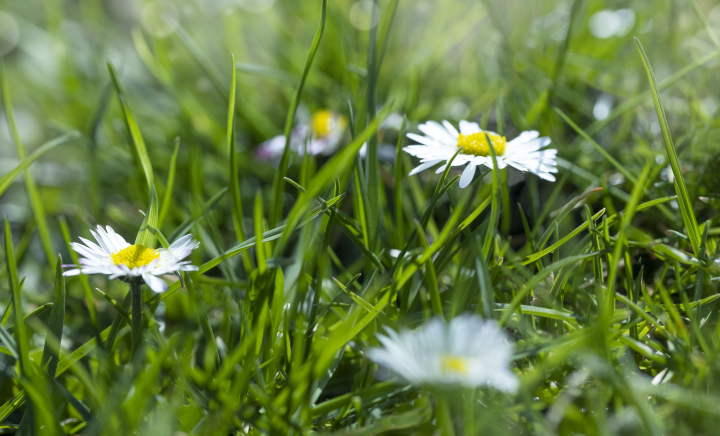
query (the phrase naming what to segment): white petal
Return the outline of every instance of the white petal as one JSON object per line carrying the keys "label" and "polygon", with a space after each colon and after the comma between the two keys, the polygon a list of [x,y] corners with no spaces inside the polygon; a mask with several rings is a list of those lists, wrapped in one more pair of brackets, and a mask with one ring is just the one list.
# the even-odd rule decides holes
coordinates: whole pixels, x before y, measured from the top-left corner
{"label": "white petal", "polygon": [[[90,230],[91,233],[98,243],[102,249],[109,253],[113,253],[113,251],[107,244],[104,238],[98,233],[92,230]],[[100,228],[102,227],[98,226],[98,230],[102,229]]]}
{"label": "white petal", "polygon": [[459,187],[464,188],[468,186],[473,179],[476,171],[476,167],[473,163],[469,163],[466,167],[461,176],[459,182]]}
{"label": "white petal", "polygon": [[145,282],[154,292],[159,293],[164,292],[168,287],[166,283],[162,280],[158,278],[151,274],[146,273],[141,276]]}
{"label": "white petal", "polygon": [[434,147],[416,145],[414,146],[408,146],[403,148],[404,151],[425,161],[430,160],[449,160],[457,150],[457,147],[440,146]]}
{"label": "white petal", "polygon": [[110,253],[103,250],[100,246],[93,242],[82,237],[78,238],[92,251],[96,253],[100,256],[106,256],[110,254]]}
{"label": "white petal", "polygon": [[94,260],[99,260],[108,255],[99,255],[91,250],[91,249],[81,244],[77,243],[71,243],[71,248],[79,254],[80,254],[86,258]]}
{"label": "white petal", "polygon": [[446,130],[455,138],[459,137],[459,133],[457,129],[449,122],[445,120],[442,123]]}
{"label": "white petal", "polygon": [[437,146],[441,144],[441,143],[431,138],[413,133],[408,133],[406,136],[410,139],[427,146]]}
{"label": "white petal", "polygon": [[433,161],[428,161],[421,164],[413,169],[408,175],[411,176],[416,174],[437,164],[441,162],[443,160],[431,160]]}
{"label": "white petal", "polygon": [[172,251],[173,250],[180,247],[184,244],[192,239],[192,234],[188,234],[179,238],[168,247],[168,249]]}
{"label": "white petal", "polygon": [[[116,252],[121,250],[122,248],[117,247],[115,239],[105,229],[100,226],[97,227],[98,233],[101,237],[111,252]],[[112,230],[109,225],[106,227]]]}
{"label": "white petal", "polygon": [[419,125],[418,128],[423,133],[439,142],[444,144],[453,145],[457,143],[457,137],[453,137],[444,127],[435,121],[429,121],[424,124]]}
{"label": "white petal", "polygon": [[508,142],[511,143],[517,142],[522,143],[529,142],[529,141],[534,139],[538,137],[540,132],[536,131],[523,131],[519,136]]}
{"label": "white petal", "polygon": [[470,122],[463,120],[462,119],[459,123],[460,131],[462,134],[466,135],[474,133],[478,133],[482,132],[482,130],[478,124],[474,122]]}
{"label": "white petal", "polygon": [[108,225],[106,227],[108,234],[112,240],[115,246],[118,251],[130,246],[130,244],[128,243],[119,235]]}

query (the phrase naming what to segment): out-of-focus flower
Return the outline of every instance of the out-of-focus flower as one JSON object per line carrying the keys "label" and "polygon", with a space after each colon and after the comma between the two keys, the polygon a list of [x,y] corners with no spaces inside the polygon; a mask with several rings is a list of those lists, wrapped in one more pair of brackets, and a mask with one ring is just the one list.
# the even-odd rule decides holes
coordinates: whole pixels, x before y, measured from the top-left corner
{"label": "out-of-focus flower", "polygon": [[193,239],[191,233],[178,239],[166,249],[154,249],[140,245],[130,245],[108,225],[105,229],[98,225],[97,232],[90,230],[98,244],[80,237],[84,244],[76,243],[70,243],[73,250],[84,257],[79,259],[80,265],[63,265],[63,267],[76,267],[64,272],[64,276],[73,276],[81,274],[104,274],[112,278],[120,278],[128,283],[136,278],[140,278],[155,292],[164,292],[168,287],[166,283],[157,277],[177,271],[193,271],[199,269],[188,261],[182,261],[195,249],[199,246],[199,242]]}
{"label": "out-of-focus flower", "polygon": [[370,349],[367,353],[367,357],[415,385],[444,388],[456,386],[471,388],[485,386],[508,392],[514,392],[518,386],[517,376],[509,368],[513,347],[506,335],[493,321],[486,321],[476,315],[461,315],[447,323],[439,318],[433,319],[417,330],[388,331],[388,336],[377,335],[383,347]]}
{"label": "out-of-focus flower", "polygon": [[[345,116],[329,110],[321,110],[314,113],[308,123],[301,123],[292,129],[290,137],[290,149],[301,154],[305,151],[305,143],[307,140],[307,152],[313,155],[329,155],[336,150],[345,131],[347,120]],[[256,158],[264,160],[272,160],[281,156],[285,146],[285,135],[279,135],[264,142],[255,149]]]}
{"label": "out-of-focus flower", "polygon": [[546,180],[555,181],[555,177],[551,174],[557,172],[556,161],[557,150],[553,149],[540,150],[550,144],[551,140],[547,137],[539,137],[538,131],[524,131],[516,138],[510,141],[494,132],[482,130],[477,123],[465,121],[459,122],[460,132],[449,121],[443,121],[442,125],[434,121],[430,121],[418,126],[423,135],[408,133],[407,137],[419,143],[405,147],[404,151],[421,159],[421,164],[411,171],[411,176],[442,162],[446,163],[436,170],[436,174],[442,172],[453,155],[461,148],[463,149],[452,162],[452,166],[467,165],[460,178],[459,185],[462,189],[471,183],[477,166],[483,165],[493,169],[493,165],[488,137],[495,151],[498,167],[502,169],[508,165],[524,172],[530,172]]}
{"label": "out-of-focus flower", "polygon": [[591,16],[588,25],[589,31],[595,38],[604,39],[612,37],[621,37],[627,35],[635,25],[636,17],[635,12],[631,9],[626,8],[615,10],[604,9],[596,12]]}

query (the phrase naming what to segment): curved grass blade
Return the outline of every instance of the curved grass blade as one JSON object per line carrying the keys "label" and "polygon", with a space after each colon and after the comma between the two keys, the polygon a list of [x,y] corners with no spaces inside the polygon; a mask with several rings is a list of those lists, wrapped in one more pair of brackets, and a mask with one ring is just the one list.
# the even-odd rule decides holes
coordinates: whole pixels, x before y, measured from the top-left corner
{"label": "curved grass blade", "polygon": [[[388,115],[392,106],[388,104],[374,121],[369,124],[364,131],[360,134],[348,145],[342,151],[338,153],[325,164],[320,171],[316,173],[307,186],[307,190],[300,195],[288,215],[281,239],[275,248],[275,254],[281,253],[286,243],[290,233],[292,232],[306,210],[311,199],[318,195],[340,174],[344,173],[352,164],[357,154],[371,132],[375,131],[380,122]],[[276,174],[283,172],[279,171]]]}
{"label": "curved grass blade", "polygon": [[15,318],[15,327],[16,325],[15,337],[19,358],[20,372],[21,376],[33,376],[28,354],[29,350],[29,339],[26,325],[23,321],[22,304],[17,272],[17,267],[13,251],[12,240],[12,236],[8,219],[6,217],[4,223],[5,252],[8,282],[12,297],[12,308]]}
{"label": "curved grass blade", "polygon": [[[24,170],[24,182],[38,230],[47,261],[51,263],[55,253],[45,212],[43,202],[40,197],[37,187],[29,169]],[[15,123],[14,114],[11,98],[10,88],[5,73],[4,63],[0,59],[0,86],[2,90],[5,113],[8,126],[12,139],[16,146],[19,159],[23,161],[26,157],[26,152]]]}
{"label": "curved grass blade", "polygon": [[293,96],[291,101],[284,128],[285,146],[278,169],[275,174],[273,182],[272,193],[269,214],[269,226],[272,227],[278,223],[282,214],[282,200],[285,182],[284,178],[287,174],[287,169],[290,153],[290,136],[296,112],[300,101],[300,97],[311,66],[315,56],[325,28],[327,4],[327,0],[322,0],[321,5],[321,17],[319,27],[313,40],[298,87]]}
{"label": "curved grass blade", "polygon": [[22,172],[26,169],[36,160],[46,152],[56,146],[77,138],[80,137],[80,132],[72,131],[64,134],[42,145],[27,157],[20,162],[19,165],[1,177],[0,178],[0,196],[2,196],[14,179]]}
{"label": "curved grass blade", "polygon": [[102,297],[109,303],[114,307],[118,314],[129,326],[131,323],[131,317],[130,313],[115,300],[98,288],[95,288],[96,291],[101,294]]}
{"label": "curved grass blade", "polygon": [[176,228],[166,240],[172,242],[186,233],[192,226],[206,215],[209,211],[213,209],[222,198],[229,188],[224,187],[215,194],[204,204],[202,208],[195,212]]}
{"label": "curved grass blade", "polygon": [[[96,336],[100,331],[99,325],[97,319],[96,309],[92,295],[92,291],[89,282],[88,278],[84,273],[78,276],[81,283],[87,304],[87,306],[91,322],[95,330]],[[77,265],[79,264],[79,258],[76,252],[71,247],[71,238],[67,222],[64,216],[60,216],[59,220],[61,231],[64,241],[71,256],[73,263]]]}
{"label": "curved grass blade", "polygon": [[150,248],[154,247],[155,241],[155,231],[158,227],[159,213],[158,199],[154,183],[154,177],[151,162],[145,144],[138,126],[132,115],[114,68],[108,60],[107,65],[112,80],[115,87],[121,109],[124,115],[125,124],[133,143],[133,153],[137,163],[144,174],[148,187],[149,206],[148,211],[143,221],[135,241],[136,245],[143,245]]}
{"label": "curved grass blade", "polygon": [[220,365],[221,361],[214,334],[202,302],[198,294],[192,275],[188,273],[183,273],[188,292],[197,312],[198,320],[200,324],[208,346],[214,351],[213,355],[215,359],[215,365]]}
{"label": "curved grass blade", "polygon": [[637,184],[637,178],[601,146],[595,141],[582,129],[575,123],[558,107],[554,107],[555,112],[579,135],[588,142],[626,178],[634,184]]}
{"label": "curved grass blade", "polygon": [[[41,363],[42,368],[47,365],[46,373],[50,379],[54,379],[56,373],[59,357],[59,350],[54,349],[50,343],[54,342],[59,345],[62,339],[65,313],[66,289],[62,266],[62,257],[58,254],[56,270],[54,296],[53,303],[48,324],[48,330],[46,337]],[[52,384],[47,387],[51,389]]]}
{"label": "curved grass blade", "polygon": [[635,38],[636,45],[641,56],[650,85],[653,100],[660,125],[668,157],[674,177],[674,183],[684,223],[687,229],[688,235],[695,255],[699,256],[700,238],[700,234],[698,225],[684,180],[679,164],[677,154],[673,144],[663,107],[660,100],[657,83],[652,68],[645,52],[639,40]]}
{"label": "curved grass blade", "polygon": [[176,137],[173,153],[170,160],[168,177],[162,203],[159,214],[158,223],[158,228],[162,228],[164,222],[171,204],[172,202],[172,196],[176,172],[176,164],[180,146],[180,137]]}
{"label": "curved grass blade", "polygon": [[[232,70],[227,119],[227,130],[226,134],[229,160],[229,184],[232,203],[232,218],[237,242],[245,241],[246,235],[243,226],[244,214],[242,206],[242,201],[239,184],[239,180],[237,156],[235,133],[236,115],[235,102],[236,104],[236,64],[234,54],[231,53],[233,66]],[[242,258],[244,267],[246,271],[251,271],[253,266],[250,258],[247,253],[243,253]]]}

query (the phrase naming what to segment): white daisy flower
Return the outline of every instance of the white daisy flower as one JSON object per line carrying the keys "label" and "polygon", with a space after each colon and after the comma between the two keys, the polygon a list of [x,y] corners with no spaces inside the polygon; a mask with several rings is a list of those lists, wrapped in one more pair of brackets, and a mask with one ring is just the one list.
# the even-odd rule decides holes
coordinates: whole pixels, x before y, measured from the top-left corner
{"label": "white daisy flower", "polygon": [[557,150],[553,149],[540,150],[550,144],[551,139],[547,137],[539,137],[538,131],[524,131],[516,138],[510,141],[494,132],[482,130],[477,123],[465,121],[459,122],[460,132],[449,121],[443,121],[442,125],[432,120],[417,127],[424,135],[408,133],[407,137],[419,143],[405,147],[404,151],[421,159],[421,163],[408,174],[413,175],[444,161],[446,163],[437,169],[436,174],[445,170],[447,163],[461,146],[462,150],[452,162],[452,166],[467,165],[460,178],[459,185],[462,189],[471,183],[477,166],[483,165],[493,169],[491,152],[487,140],[489,136],[497,156],[498,168],[504,168],[509,165],[523,172],[530,172],[546,180],[555,181],[553,174],[557,172],[556,161]]}
{"label": "white daisy flower", "polygon": [[517,376],[509,368],[513,347],[503,330],[493,321],[485,321],[477,315],[462,315],[455,318],[448,323],[438,318],[433,319],[417,330],[402,330],[399,334],[389,329],[388,336],[377,335],[383,347],[370,349],[366,354],[370,359],[404,378],[412,384],[422,386],[448,387],[459,386],[470,388],[485,386],[508,392],[514,392],[518,386]]}
{"label": "white daisy flower", "polygon": [[[347,124],[346,117],[330,110],[321,110],[314,113],[308,123],[300,123],[291,131],[290,140],[290,149],[302,154],[305,148],[305,141],[309,138],[306,151],[312,155],[330,154],[336,150],[345,131]],[[258,159],[271,160],[279,158],[283,153],[285,145],[285,135],[279,135],[264,142],[255,149],[255,154]]]}
{"label": "white daisy flower", "polygon": [[76,267],[64,272],[64,276],[73,276],[81,274],[105,274],[112,278],[120,278],[124,281],[129,282],[140,277],[155,292],[164,292],[168,287],[166,283],[157,277],[177,271],[196,271],[198,267],[191,265],[189,261],[183,261],[200,243],[192,238],[191,233],[178,239],[168,248],[153,249],[140,245],[132,245],[127,242],[109,226],[104,229],[98,225],[97,232],[90,230],[98,244],[80,237],[84,245],[79,243],[71,243],[72,249],[82,256],[79,260],[80,265],[63,265],[63,267]]}

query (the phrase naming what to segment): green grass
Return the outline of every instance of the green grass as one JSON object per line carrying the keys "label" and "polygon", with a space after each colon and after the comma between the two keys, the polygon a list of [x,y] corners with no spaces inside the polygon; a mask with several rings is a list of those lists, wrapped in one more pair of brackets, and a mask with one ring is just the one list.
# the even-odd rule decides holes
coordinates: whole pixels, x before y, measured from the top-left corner
{"label": "green grass", "polygon": [[[83,2],[30,0],[0,4],[0,12],[16,21],[20,40],[0,27],[0,212],[5,220],[0,279],[0,433],[39,434],[257,435],[262,434],[395,434],[680,435],[715,434],[720,423],[720,328],[718,308],[720,175],[717,6],[705,0],[655,2],[450,0],[439,2],[369,0],[378,8],[360,18],[352,0],[279,1],[259,14],[245,8],[253,2]],[[385,329],[418,328],[433,316],[450,319],[468,311],[497,321],[516,344],[511,365],[521,383],[514,395],[483,389],[443,392],[412,386],[364,357]],[[554,184],[513,170],[479,172],[467,189],[458,188],[459,167],[406,175],[419,163],[401,150],[421,121],[446,119],[455,124],[465,118],[513,139],[522,130],[539,130],[559,152],[559,178]],[[128,241],[162,247],[189,232],[202,244],[189,258],[200,271],[167,277],[170,289],[157,295],[146,287],[132,297],[128,284],[101,276],[62,277],[60,264],[79,262],[69,244],[98,224],[110,225]],[[258,160],[253,148],[275,135],[291,138],[294,127],[323,108],[343,114],[349,125],[338,150],[328,155],[300,155],[288,148],[275,163]],[[601,39],[591,32],[603,8],[631,8],[635,20],[625,33]],[[365,31],[355,27],[372,19],[378,26]]]}

